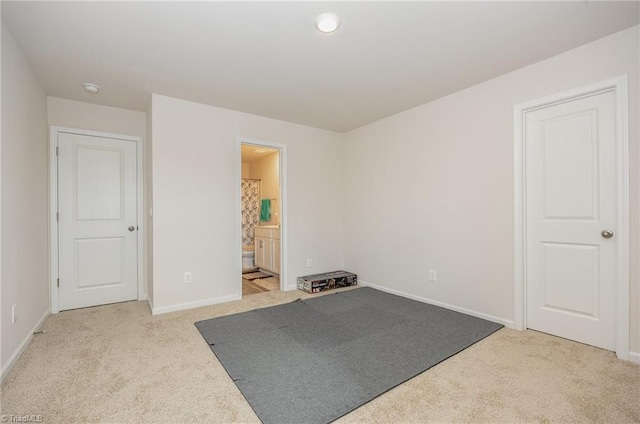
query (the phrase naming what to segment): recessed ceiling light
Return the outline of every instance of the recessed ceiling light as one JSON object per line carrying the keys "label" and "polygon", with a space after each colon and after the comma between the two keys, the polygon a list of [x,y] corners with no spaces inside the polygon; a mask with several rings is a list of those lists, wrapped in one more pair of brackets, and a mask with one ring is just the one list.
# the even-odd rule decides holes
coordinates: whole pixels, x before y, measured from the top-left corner
{"label": "recessed ceiling light", "polygon": [[97,94],[100,88],[98,85],[91,83],[84,83],[84,90],[89,93],[92,94]]}
{"label": "recessed ceiling light", "polygon": [[325,33],[330,33],[336,30],[340,26],[341,22],[340,18],[336,14],[332,13],[324,13],[317,16],[315,20],[315,25],[318,30]]}

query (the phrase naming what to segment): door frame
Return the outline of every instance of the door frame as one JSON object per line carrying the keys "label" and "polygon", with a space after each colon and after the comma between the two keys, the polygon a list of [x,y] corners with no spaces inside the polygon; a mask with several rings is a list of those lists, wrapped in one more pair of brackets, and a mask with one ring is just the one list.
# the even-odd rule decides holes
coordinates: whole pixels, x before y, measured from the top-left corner
{"label": "door frame", "polygon": [[616,243],[617,255],[615,288],[616,312],[616,334],[615,351],[618,359],[629,360],[629,254],[629,172],[628,131],[627,75],[616,77],[513,106],[514,172],[514,327],[519,330],[525,330],[527,326],[526,270],[527,265],[526,236],[526,208],[525,153],[525,125],[527,113],[543,108],[606,92],[613,92],[615,96],[616,130],[616,177],[617,207]]}
{"label": "door frame", "polygon": [[58,126],[50,126],[49,158],[49,215],[50,237],[50,301],[51,313],[59,313],[59,293],[57,283],[59,273],[58,224],[56,215],[58,211],[58,164],[56,150],[58,143],[58,134],[65,133],[136,142],[137,164],[136,174],[137,184],[136,200],[138,228],[137,235],[137,300],[146,300],[146,294],[144,283],[144,241],[145,227],[144,223],[143,186],[143,141],[142,137]]}
{"label": "door frame", "polygon": [[[279,166],[280,214],[280,290],[283,291],[290,289],[287,284],[287,235],[288,231],[287,194],[287,145],[242,137],[238,137],[236,145],[236,178],[235,182],[236,192],[236,205],[235,240],[236,261],[236,275],[242,276],[242,211],[241,202],[242,158],[241,146],[244,145],[274,149],[279,151]],[[238,295],[242,298],[242,279],[238,277],[239,285],[239,290]]]}

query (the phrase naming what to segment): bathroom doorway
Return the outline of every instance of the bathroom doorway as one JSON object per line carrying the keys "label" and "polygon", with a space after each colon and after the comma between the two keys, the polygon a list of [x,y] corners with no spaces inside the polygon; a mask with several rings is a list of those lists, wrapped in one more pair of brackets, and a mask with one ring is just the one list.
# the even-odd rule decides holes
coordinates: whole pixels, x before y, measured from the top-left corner
{"label": "bathroom doorway", "polygon": [[281,289],[282,261],[282,186],[281,182],[282,172],[281,165],[282,159],[281,148],[257,143],[241,141],[240,145],[241,167],[240,196],[240,229],[242,245],[242,270],[239,279],[242,283],[242,296],[263,293]]}

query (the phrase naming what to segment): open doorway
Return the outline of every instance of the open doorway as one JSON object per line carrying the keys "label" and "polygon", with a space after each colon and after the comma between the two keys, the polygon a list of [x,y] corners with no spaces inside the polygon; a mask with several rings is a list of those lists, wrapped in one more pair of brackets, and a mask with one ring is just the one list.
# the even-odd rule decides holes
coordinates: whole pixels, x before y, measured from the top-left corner
{"label": "open doorway", "polygon": [[281,178],[281,156],[280,149],[268,146],[253,144],[241,143],[241,226],[242,248],[242,275],[238,277],[242,280],[242,296],[277,290],[281,288]]}

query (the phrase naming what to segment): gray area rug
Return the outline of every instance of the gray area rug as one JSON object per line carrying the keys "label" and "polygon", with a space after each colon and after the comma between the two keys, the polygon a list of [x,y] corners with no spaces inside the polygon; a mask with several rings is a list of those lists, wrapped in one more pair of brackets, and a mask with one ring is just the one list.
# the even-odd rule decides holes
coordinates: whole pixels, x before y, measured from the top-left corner
{"label": "gray area rug", "polygon": [[366,287],[198,322],[194,324],[263,423],[327,423],[336,419],[464,349],[501,328],[502,325]]}

